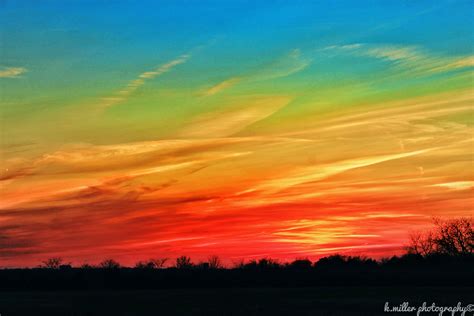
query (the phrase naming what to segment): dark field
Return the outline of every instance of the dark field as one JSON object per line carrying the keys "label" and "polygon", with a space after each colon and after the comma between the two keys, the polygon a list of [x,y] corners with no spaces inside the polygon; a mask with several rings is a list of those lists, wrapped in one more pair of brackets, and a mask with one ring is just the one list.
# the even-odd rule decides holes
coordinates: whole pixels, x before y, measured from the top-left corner
{"label": "dark field", "polygon": [[[474,302],[474,287],[384,287],[368,286],[338,287],[327,286],[323,287],[297,288],[238,288],[208,289],[177,289],[109,291],[18,291],[10,291],[0,292],[0,312],[2,316],[25,315],[220,315],[416,315],[416,312],[384,313],[384,302],[389,302],[390,306],[397,306],[404,302],[409,302],[411,306],[419,307],[425,300],[429,306],[434,302],[438,306],[454,306],[459,302],[464,306]],[[438,315],[434,313],[423,313],[420,315]]]}

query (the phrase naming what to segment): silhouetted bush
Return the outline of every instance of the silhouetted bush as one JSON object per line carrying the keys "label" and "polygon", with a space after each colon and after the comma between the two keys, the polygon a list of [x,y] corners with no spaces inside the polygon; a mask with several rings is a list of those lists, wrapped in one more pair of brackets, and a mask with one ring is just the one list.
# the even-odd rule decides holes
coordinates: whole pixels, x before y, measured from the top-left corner
{"label": "silhouetted bush", "polygon": [[59,257],[52,257],[42,262],[42,265],[39,266],[43,268],[54,269],[60,269],[58,268],[62,265],[63,259]]}
{"label": "silhouetted bush", "polygon": [[99,267],[105,269],[118,269],[121,267],[119,263],[113,259],[107,259],[99,263]]}
{"label": "silhouetted bush", "polygon": [[176,263],[175,267],[178,269],[189,269],[193,267],[193,265],[190,258],[186,256],[183,256],[176,258]]}
{"label": "silhouetted bush", "polygon": [[208,264],[210,269],[218,269],[223,268],[223,265],[219,257],[215,255],[211,255],[213,256],[209,256],[208,260]]}
{"label": "silhouetted bush", "polygon": [[310,269],[312,266],[312,261],[306,258],[304,259],[297,259],[290,263],[289,266],[290,267],[294,269],[305,269],[303,270]]}
{"label": "silhouetted bush", "polygon": [[70,264],[62,264],[64,265],[60,265],[59,268],[59,269],[63,270],[72,269],[72,265]]}
{"label": "silhouetted bush", "polygon": [[80,268],[83,269],[91,269],[96,268],[92,265],[87,263],[85,263],[81,265]]}
{"label": "silhouetted bush", "polygon": [[155,259],[151,258],[153,259],[149,259],[146,261],[140,261],[136,263],[135,268],[146,269],[160,269],[164,268],[165,262],[169,259],[165,258],[157,258]]}

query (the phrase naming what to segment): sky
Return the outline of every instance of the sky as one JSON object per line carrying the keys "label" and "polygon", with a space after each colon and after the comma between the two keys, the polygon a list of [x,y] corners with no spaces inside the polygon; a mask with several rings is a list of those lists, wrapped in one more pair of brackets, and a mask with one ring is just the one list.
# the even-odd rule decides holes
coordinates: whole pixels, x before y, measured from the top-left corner
{"label": "sky", "polygon": [[474,206],[473,85],[474,10],[472,1],[139,1],[2,1],[0,10],[0,266],[35,266],[48,257],[59,256],[74,264],[95,263],[111,257],[127,265],[148,258],[187,255],[197,262],[217,254],[227,263],[269,256],[283,261],[306,257],[313,259],[335,253],[381,257],[402,253],[410,233],[429,227],[433,217],[449,218],[472,215]]}

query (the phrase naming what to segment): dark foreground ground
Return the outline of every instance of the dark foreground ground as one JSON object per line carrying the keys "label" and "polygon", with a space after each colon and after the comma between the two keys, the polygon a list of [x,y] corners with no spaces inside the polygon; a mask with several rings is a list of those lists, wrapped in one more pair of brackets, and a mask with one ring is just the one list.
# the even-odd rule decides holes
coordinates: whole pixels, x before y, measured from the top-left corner
{"label": "dark foreground ground", "polygon": [[[347,287],[326,286],[322,287],[282,288],[243,288],[131,290],[118,291],[110,290],[78,291],[0,291],[0,316],[30,315],[141,315],[339,315],[416,315],[416,312],[384,312],[385,301],[391,306],[397,306],[404,302],[416,307],[427,301],[428,306],[434,303],[438,306],[455,306],[459,301],[464,306],[474,302],[474,286],[456,287],[427,287],[413,286],[407,287],[353,286]],[[436,315],[439,313],[421,313],[421,315]],[[465,315],[473,315],[472,311]],[[452,315],[447,312],[442,315]]]}

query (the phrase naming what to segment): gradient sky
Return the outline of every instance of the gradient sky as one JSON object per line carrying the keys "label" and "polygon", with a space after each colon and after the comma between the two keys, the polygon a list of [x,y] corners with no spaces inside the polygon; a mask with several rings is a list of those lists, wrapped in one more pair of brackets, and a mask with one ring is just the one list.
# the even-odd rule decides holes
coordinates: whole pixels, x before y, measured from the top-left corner
{"label": "gradient sky", "polygon": [[410,231],[426,228],[432,217],[472,216],[474,203],[473,88],[474,42],[473,1],[121,1],[4,1],[0,1],[0,161],[0,266],[36,265],[45,258],[59,256],[76,264],[97,262],[110,256],[126,264],[151,257],[191,256],[195,262],[215,253],[229,262],[266,256],[287,260],[299,257],[316,258],[330,253],[363,254],[378,257],[400,253]]}

